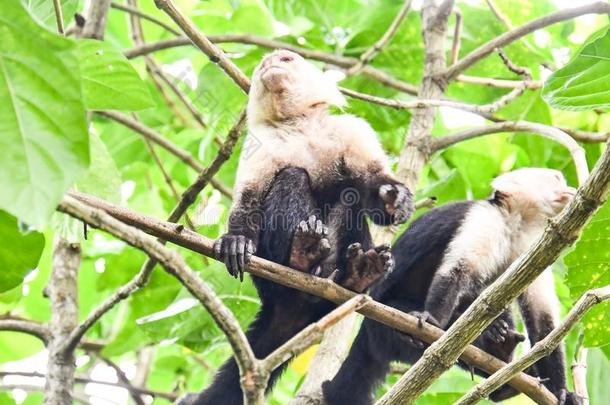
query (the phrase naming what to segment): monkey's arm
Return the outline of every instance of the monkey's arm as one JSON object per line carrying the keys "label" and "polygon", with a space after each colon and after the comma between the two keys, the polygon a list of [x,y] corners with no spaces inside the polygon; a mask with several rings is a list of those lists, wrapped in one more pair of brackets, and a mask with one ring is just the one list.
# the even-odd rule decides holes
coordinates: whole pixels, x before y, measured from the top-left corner
{"label": "monkey's arm", "polygon": [[243,280],[243,274],[246,265],[255,251],[257,247],[260,228],[262,221],[262,215],[260,197],[260,193],[256,188],[250,187],[246,187],[240,192],[236,202],[233,206],[229,215],[228,232],[222,236],[215,242],[214,249],[216,258],[225,262],[227,268],[230,274]]}
{"label": "monkey's arm", "polygon": [[446,328],[452,316],[458,305],[461,291],[466,291],[471,288],[471,270],[465,262],[460,260],[453,264],[448,266],[441,266],[433,278],[426,297],[424,309],[424,316],[419,318],[423,320],[431,319],[432,323],[444,329]]}
{"label": "monkey's arm", "polygon": [[379,225],[401,224],[407,221],[413,211],[412,194],[408,188],[395,178],[390,169],[386,155],[382,148],[374,131],[366,121],[350,115],[343,115],[336,118],[336,125],[346,144],[346,149],[344,153],[344,161],[348,172],[354,174],[358,190],[361,195],[363,205],[373,222]]}
{"label": "monkey's arm", "polygon": [[[559,303],[555,292],[552,272],[549,268],[544,271],[527,289],[518,299],[520,309],[527,331],[528,336],[532,345],[541,340],[556,327],[558,320]],[[582,400],[579,396],[567,390],[565,369],[566,365],[565,353],[561,344],[548,356],[541,359],[532,366],[538,377],[545,381],[545,385],[558,397],[560,404],[580,404]]]}

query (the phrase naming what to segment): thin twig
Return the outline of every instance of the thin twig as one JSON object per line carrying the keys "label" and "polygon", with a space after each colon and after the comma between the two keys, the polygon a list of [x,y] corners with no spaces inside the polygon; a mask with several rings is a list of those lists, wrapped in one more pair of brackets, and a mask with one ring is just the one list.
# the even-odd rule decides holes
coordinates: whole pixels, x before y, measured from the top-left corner
{"label": "thin twig", "polygon": [[136,15],[141,18],[149,21],[161,27],[171,33],[178,36],[180,35],[180,32],[168,25],[164,22],[150,15],[145,13],[138,9],[127,5],[119,4],[121,3],[112,2],[111,7],[117,10],[127,12],[131,14]]}
{"label": "thin twig", "polygon": [[212,62],[218,64],[237,85],[247,94],[249,90],[250,82],[248,78],[229,58],[204,35],[196,27],[176,6],[172,0],[155,0],[156,6],[170,16],[192,42],[203,52],[207,55]]}
{"label": "thin twig", "polygon": [[64,29],[63,14],[61,4],[61,0],[53,0],[54,12],[55,12],[56,22],[58,30],[59,33],[63,35],[64,33]]}
{"label": "thin twig", "polygon": [[542,17],[507,32],[493,39],[477,48],[456,63],[449,67],[444,73],[446,80],[451,80],[464,71],[493,52],[497,48],[501,48],[537,30],[553,24],[587,14],[605,14],[610,13],[610,4],[602,1],[588,4],[572,8],[560,10],[556,12]]}
{"label": "thin twig", "polygon": [[505,132],[532,132],[550,139],[562,145],[568,149],[571,155],[575,165],[579,184],[582,184],[588,176],[588,167],[584,150],[573,138],[558,128],[537,123],[522,121],[506,121],[485,126],[472,128],[456,134],[435,138],[430,145],[432,151],[438,151],[446,148],[459,142],[494,133]]}
{"label": "thin twig", "polygon": [[462,16],[461,11],[457,8],[454,9],[455,19],[455,25],[452,43],[450,62],[451,64],[455,64],[457,61],[459,56],[459,52],[461,47],[461,36],[463,23],[462,22]]}
{"label": "thin twig", "polygon": [[508,88],[512,89],[520,87],[526,85],[528,89],[538,89],[542,87],[542,82],[534,80],[525,83],[521,81],[515,80],[511,80],[488,78],[464,75],[461,74],[457,76],[456,80],[460,82],[500,88]]}
{"label": "thin twig", "polygon": [[501,97],[496,101],[481,107],[482,110],[487,113],[494,113],[514,100],[523,94],[528,87],[528,83],[531,81],[532,77],[530,70],[524,67],[518,66],[511,61],[502,49],[498,48],[497,51],[504,64],[510,71],[523,77],[523,80],[520,86],[516,87],[508,93]]}
{"label": "thin twig", "polygon": [[[239,43],[258,46],[263,48],[272,49],[284,49],[292,51],[308,59],[316,60],[343,68],[347,69],[358,63],[360,59],[337,55],[313,49],[309,49],[297,46],[284,42],[269,39],[249,34],[228,34],[226,35],[211,35],[207,37],[209,41],[216,44],[221,43]],[[408,94],[416,95],[418,91],[418,87],[414,85],[400,80],[379,69],[367,65],[362,68],[360,73],[387,86]],[[128,58],[133,58],[173,47],[193,45],[192,41],[186,37],[175,38],[147,44],[124,51],[124,55]]]}
{"label": "thin twig", "polygon": [[269,371],[273,370],[279,365],[303,352],[312,345],[320,341],[323,337],[326,330],[347,316],[361,308],[364,304],[370,300],[369,296],[360,294],[351,298],[329,313],[316,322],[312,323],[270,354],[262,361],[261,366],[263,370]]}
{"label": "thin twig", "polygon": [[133,400],[136,405],[147,405],[141,396],[141,394],[135,388],[123,370],[115,363],[111,360],[105,357],[99,356],[100,359],[114,370],[118,380],[123,385],[124,385],[129,392]]}
{"label": "thin twig", "polygon": [[[25,384],[0,384],[0,391],[5,391],[22,390],[28,392],[39,392],[44,390],[44,386]],[[82,394],[77,393],[73,393],[72,396],[74,400],[81,403],[85,405],[91,405],[89,398]]]}
{"label": "thin twig", "polygon": [[[114,205],[94,197],[74,192],[70,195],[92,207],[102,210],[126,224],[133,226],[157,237],[211,258],[214,258],[213,249],[214,241],[194,232],[181,228],[175,224],[161,221]],[[315,295],[333,302],[343,303],[357,294],[339,286],[330,280],[317,277],[253,256],[246,271],[260,277],[282,285]],[[411,334],[431,344],[442,335],[443,331],[427,323],[420,327],[417,319],[396,309],[370,300],[359,312],[365,316],[406,333]],[[547,404],[554,402],[554,396],[534,378],[522,373],[513,379],[510,384],[520,391],[525,393],[536,401]],[[489,373],[501,368],[505,363],[473,346],[469,346],[462,354],[462,360]]]}
{"label": "thin twig", "polygon": [[493,0],[485,0],[488,5],[490,9],[496,18],[510,30],[514,29],[513,25],[509,19],[502,12],[497,6]]}
{"label": "thin twig", "polygon": [[586,292],[579,300],[560,324],[556,327],[543,339],[536,343],[529,352],[520,358],[513,361],[473,388],[458,401],[455,405],[466,405],[473,404],[484,398],[486,398],[496,389],[506,382],[514,374],[527,368],[543,357],[548,355],[562,342],[565,337],[587,312],[591,308],[597,304],[610,299],[610,286]]}
{"label": "thin twig", "polygon": [[363,53],[362,54],[358,63],[348,69],[346,73],[349,76],[358,74],[362,69],[367,64],[388,44],[395,35],[402,22],[408,13],[411,4],[411,0],[405,0],[398,13],[387,30],[377,42]]}
{"label": "thin twig", "polygon": [[[97,384],[122,388],[133,391],[135,393],[143,395],[149,395],[153,397],[164,398],[171,401],[176,399],[177,395],[172,393],[162,392],[140,388],[133,386],[127,386],[126,384],[119,382],[120,383],[92,379],[87,377],[77,376],[75,378],[75,382],[81,384]],[[0,377],[13,376],[17,376],[35,378],[46,378],[46,375],[41,373],[35,372],[11,371],[0,371]]]}

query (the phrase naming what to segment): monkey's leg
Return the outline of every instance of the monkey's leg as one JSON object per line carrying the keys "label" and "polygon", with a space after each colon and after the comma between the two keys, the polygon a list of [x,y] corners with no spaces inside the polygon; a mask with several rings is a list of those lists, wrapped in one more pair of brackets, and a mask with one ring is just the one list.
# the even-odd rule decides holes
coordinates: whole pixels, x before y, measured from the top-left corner
{"label": "monkey's leg", "polygon": [[364,251],[360,243],[356,242],[348,246],[347,253],[347,261],[344,275],[341,280],[341,285],[351,290],[358,292],[362,292],[394,269],[394,261],[388,245],[383,245]]}
{"label": "monkey's leg", "polygon": [[[522,316],[528,333],[528,337],[532,345],[544,338],[554,329],[558,322],[557,315],[559,303],[553,287],[553,276],[548,268],[530,285],[518,300]],[[566,375],[566,360],[563,345],[559,345],[550,355],[539,360],[532,367],[533,374],[541,379],[546,387],[558,397],[560,405],[580,404],[584,402],[583,398],[574,393],[567,390]]]}
{"label": "monkey's leg", "polygon": [[[487,329],[475,340],[474,345],[505,362],[511,362],[514,352],[518,344],[524,341],[525,337],[516,331],[515,327],[514,318],[511,310],[507,309],[489,325]],[[490,394],[490,399],[496,402],[506,400],[520,393],[508,385],[504,385],[499,388]],[[475,373],[485,377],[490,375],[476,368]],[[460,362],[461,367],[468,369],[469,367]]]}
{"label": "monkey's leg", "polygon": [[304,272],[310,272],[318,276],[321,271],[321,267],[317,265],[330,255],[331,248],[329,240],[327,238],[328,228],[315,215],[311,215],[308,219],[300,222],[294,234],[292,242],[289,263],[291,267]]}

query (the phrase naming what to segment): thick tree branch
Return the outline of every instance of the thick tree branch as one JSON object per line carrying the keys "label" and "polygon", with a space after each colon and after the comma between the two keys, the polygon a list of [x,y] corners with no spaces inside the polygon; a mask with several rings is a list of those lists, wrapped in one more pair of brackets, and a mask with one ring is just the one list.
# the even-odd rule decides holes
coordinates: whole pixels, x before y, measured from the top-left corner
{"label": "thick tree branch", "polygon": [[107,22],[108,11],[110,6],[111,0],[89,0],[85,2],[85,24],[80,35],[85,38],[91,38],[101,40],[103,39]]}
{"label": "thick tree branch", "polygon": [[149,21],[161,27],[171,33],[178,36],[181,34],[176,30],[164,22],[150,15],[143,12],[137,8],[131,6],[118,3],[112,1],[111,7],[117,10],[123,11],[137,16],[141,18]]}
{"label": "thick tree branch", "polygon": [[395,35],[400,25],[407,15],[411,5],[411,0],[405,0],[402,6],[387,30],[377,42],[370,48],[365,51],[360,57],[358,63],[348,69],[346,73],[348,75],[354,75],[359,73],[365,65],[367,65],[391,40]]}
{"label": "thick tree branch", "polygon": [[493,52],[497,48],[501,48],[530,33],[555,23],[571,19],[586,14],[605,14],[610,13],[610,4],[603,1],[599,1],[594,3],[558,11],[530,22],[507,32],[497,37],[482,45],[448,68],[444,73],[446,79],[451,80],[464,71]]}
{"label": "thick tree branch", "polygon": [[57,237],[54,246],[52,270],[46,290],[51,304],[51,318],[49,325],[47,376],[44,393],[44,403],[51,405],[71,405],[73,397],[72,393],[74,381],[75,363],[74,352],[72,348],[66,349],[62,344],[78,323],[78,289],[77,276],[81,259],[80,246],[76,243],[70,243],[61,237]]}
{"label": "thick tree branch", "polygon": [[582,184],[588,175],[588,167],[584,150],[574,139],[564,132],[557,128],[537,123],[522,121],[507,121],[493,124],[486,126],[472,128],[459,133],[442,137],[436,138],[432,141],[431,148],[432,151],[438,151],[446,148],[459,142],[494,133],[505,132],[532,132],[552,140],[562,145],[568,149],[571,155],[575,165],[579,184]]}
{"label": "thick tree branch", "polygon": [[[118,220],[150,234],[206,256],[213,258],[213,249],[214,241],[194,232],[185,229],[179,225],[158,220],[111,204],[97,198],[73,191],[70,195],[92,207],[102,210]],[[356,295],[356,294],[337,285],[329,280],[316,277],[257,257],[253,257],[246,271],[279,284],[315,295],[333,302],[342,303]],[[419,327],[417,318],[385,305],[370,300],[358,312],[377,321],[431,343],[442,335],[444,331],[427,324]],[[555,400],[552,394],[537,382],[534,378],[522,373],[513,379],[510,384],[540,403],[553,404]],[[493,372],[503,366],[505,363],[473,346],[469,346],[462,355],[462,360],[489,373]],[[79,219],[88,221],[74,214]],[[63,210],[61,205],[59,211]]]}
{"label": "thick tree branch", "polygon": [[550,265],[557,259],[563,250],[574,242],[588,221],[607,196],[610,185],[610,148],[606,148],[586,182],[579,189],[576,195],[559,216],[550,221],[544,233],[529,250],[512,263],[505,273],[487,288],[447,331],[444,335],[427,349],[419,361],[415,363],[383,397],[377,404],[381,405],[403,403],[410,404],[423,392],[446,370],[457,360],[460,354],[504,309],[511,302]]}
{"label": "thick tree branch", "polygon": [[245,76],[243,72],[225,55],[223,51],[214,45],[207,37],[200,33],[196,26],[178,9],[172,0],[155,0],[156,6],[168,14],[183,31],[186,35],[201,51],[207,55],[212,62],[218,64],[237,85],[247,94],[249,90],[250,84],[249,78]]}
{"label": "thick tree branch", "polygon": [[563,340],[570,331],[582,318],[587,312],[591,308],[597,304],[610,299],[610,286],[589,291],[583,295],[560,324],[543,339],[535,344],[529,352],[517,360],[513,361],[472,389],[455,404],[460,405],[474,404],[480,400],[488,397],[492,392],[503,384],[516,373],[525,369],[533,364],[540,359],[550,354]]}
{"label": "thick tree branch", "polygon": [[162,245],[141,231],[126,224],[112,217],[108,214],[100,210],[94,209],[73,198],[68,196],[61,203],[60,209],[64,212],[110,233],[131,245],[146,252],[149,256],[161,264],[167,272],[177,278],[189,291],[192,295],[200,301],[226,336],[231,346],[242,375],[254,369],[256,362],[253,352],[236,318],[209,286],[202,281],[198,274],[191,269],[180,255]]}
{"label": "thick tree branch", "polygon": [[[280,41],[268,39],[254,35],[248,34],[228,34],[226,35],[211,35],[207,37],[209,41],[216,44],[221,43],[239,43],[257,46],[269,49],[284,49],[292,51],[308,59],[316,60],[347,69],[357,64],[360,59],[337,55],[317,50],[304,48]],[[367,65],[362,68],[360,73],[384,85],[409,94],[415,95],[418,91],[418,87],[395,78],[382,70]],[[179,46],[192,45],[191,39],[185,37],[178,38],[156,42],[133,48],[125,51],[124,55],[129,58],[133,58],[154,52]]]}

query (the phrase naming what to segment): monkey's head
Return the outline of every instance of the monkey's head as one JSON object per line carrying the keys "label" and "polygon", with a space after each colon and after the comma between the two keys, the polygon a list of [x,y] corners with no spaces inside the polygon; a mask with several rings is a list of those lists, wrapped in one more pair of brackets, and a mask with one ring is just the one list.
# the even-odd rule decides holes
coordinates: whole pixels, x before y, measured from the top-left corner
{"label": "monkey's head", "polygon": [[522,168],[498,176],[492,183],[497,197],[511,210],[518,210],[527,217],[534,218],[544,217],[549,218],[558,214],[573,197],[577,189],[568,186],[564,177],[560,171],[540,168]]}
{"label": "monkey's head", "polygon": [[341,106],[345,105],[345,100],[339,91],[335,81],[326,74],[294,52],[283,50],[277,50],[265,56],[255,70],[253,74],[251,88],[249,93],[248,116],[250,122],[277,121],[298,117],[305,117],[321,109],[326,109],[329,105]]}

